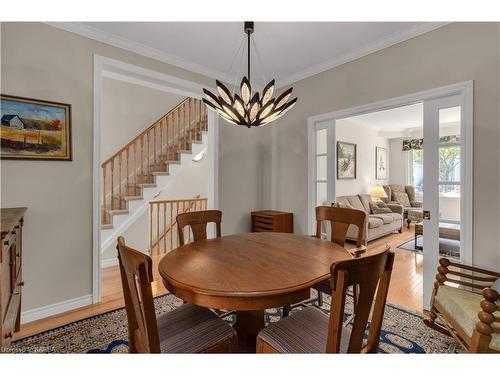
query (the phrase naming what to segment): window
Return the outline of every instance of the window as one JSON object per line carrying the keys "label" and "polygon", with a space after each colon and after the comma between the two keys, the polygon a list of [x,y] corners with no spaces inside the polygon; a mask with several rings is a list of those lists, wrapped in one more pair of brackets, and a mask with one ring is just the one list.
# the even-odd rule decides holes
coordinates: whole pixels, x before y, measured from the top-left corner
{"label": "window", "polygon": [[410,168],[411,172],[410,179],[410,184],[415,187],[417,196],[423,196],[423,149],[412,149],[410,153],[411,160],[410,161]]}

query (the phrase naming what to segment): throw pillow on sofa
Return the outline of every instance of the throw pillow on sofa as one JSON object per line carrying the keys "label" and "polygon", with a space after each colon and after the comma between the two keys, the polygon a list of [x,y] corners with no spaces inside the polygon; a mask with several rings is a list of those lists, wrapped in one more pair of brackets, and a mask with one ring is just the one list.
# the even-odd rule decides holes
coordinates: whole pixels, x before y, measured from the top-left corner
{"label": "throw pillow on sofa", "polygon": [[392,211],[385,203],[380,201],[381,202],[370,202],[369,204],[371,213],[374,214],[380,214],[387,213],[391,213]]}
{"label": "throw pillow on sofa", "polygon": [[395,201],[399,203],[405,207],[407,207],[411,206],[409,198],[407,193],[403,193],[397,192],[398,193],[394,193],[394,195]]}

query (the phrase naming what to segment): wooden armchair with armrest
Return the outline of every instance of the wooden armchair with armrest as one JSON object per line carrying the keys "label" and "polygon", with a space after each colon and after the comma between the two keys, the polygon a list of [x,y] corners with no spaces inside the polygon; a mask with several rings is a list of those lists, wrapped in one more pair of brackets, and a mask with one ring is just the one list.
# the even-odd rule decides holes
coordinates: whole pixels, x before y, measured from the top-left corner
{"label": "wooden armchair with armrest", "polygon": [[[446,258],[440,258],[438,272],[431,299],[431,305],[430,318],[423,320],[426,325],[440,332],[452,337],[467,351],[473,353],[500,353],[500,295],[493,285],[499,283],[500,273],[453,262]],[[455,287],[448,284],[455,284]]]}

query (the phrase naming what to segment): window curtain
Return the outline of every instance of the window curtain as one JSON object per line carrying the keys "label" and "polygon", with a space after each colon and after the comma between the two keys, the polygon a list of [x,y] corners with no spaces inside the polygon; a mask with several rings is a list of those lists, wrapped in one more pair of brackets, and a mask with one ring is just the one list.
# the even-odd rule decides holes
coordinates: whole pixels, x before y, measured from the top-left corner
{"label": "window curtain", "polygon": [[[423,149],[423,139],[421,138],[419,139],[411,139],[403,140],[402,145],[402,151],[409,151],[415,149],[420,150],[418,149]],[[439,143],[441,144],[454,143],[460,143],[461,140],[460,135],[452,135],[450,136],[444,136],[439,138]]]}
{"label": "window curtain", "polygon": [[418,149],[416,150],[423,149],[423,139],[421,138],[419,139],[415,139],[403,140],[402,145],[402,151],[409,151],[413,149]]}

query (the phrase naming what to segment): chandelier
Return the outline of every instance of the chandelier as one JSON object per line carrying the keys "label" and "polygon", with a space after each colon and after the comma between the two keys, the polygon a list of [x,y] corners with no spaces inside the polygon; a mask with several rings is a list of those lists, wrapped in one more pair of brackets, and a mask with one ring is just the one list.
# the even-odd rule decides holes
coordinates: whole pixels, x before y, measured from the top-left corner
{"label": "chandelier", "polygon": [[248,65],[247,76],[244,76],[240,85],[240,96],[236,92],[233,96],[228,88],[221,82],[216,79],[216,84],[219,96],[213,94],[208,89],[203,89],[205,96],[203,100],[207,107],[215,111],[228,122],[238,125],[243,125],[249,128],[252,126],[263,126],[281,117],[296,104],[297,98],[288,101],[291,95],[293,88],[288,89],[276,98],[272,97],[274,93],[275,80],[274,79],[265,86],[261,95],[257,92],[252,92],[250,80],[250,36],[254,30],[254,22],[244,22],[244,31],[247,35],[247,61]]}

